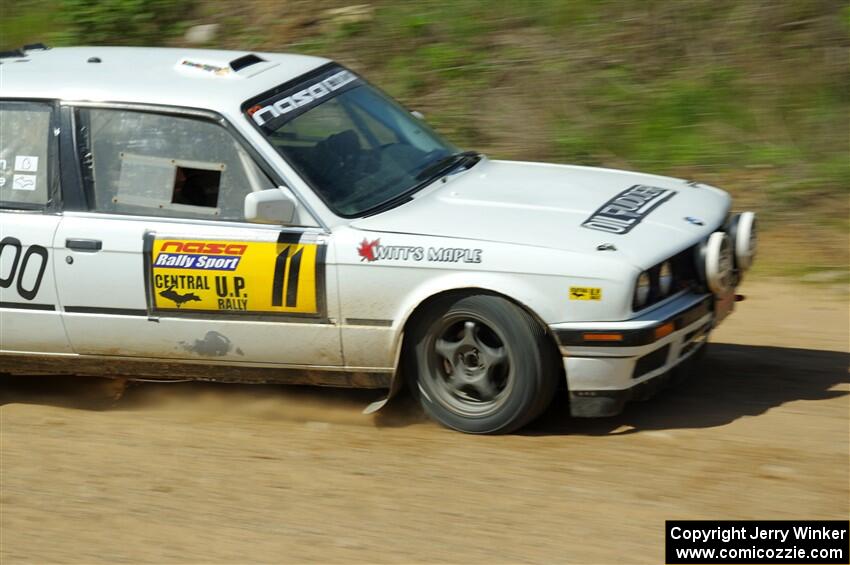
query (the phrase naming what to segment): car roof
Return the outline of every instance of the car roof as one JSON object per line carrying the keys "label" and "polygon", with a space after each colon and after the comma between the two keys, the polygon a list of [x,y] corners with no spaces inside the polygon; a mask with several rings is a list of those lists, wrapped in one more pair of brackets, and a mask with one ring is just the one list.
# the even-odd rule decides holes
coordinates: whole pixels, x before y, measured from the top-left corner
{"label": "car roof", "polygon": [[0,60],[0,98],[31,98],[105,102],[127,102],[178,106],[208,109],[226,113],[236,112],[244,101],[329,62],[327,59],[302,55],[201,49],[92,46],[27,50],[11,56],[5,52]]}

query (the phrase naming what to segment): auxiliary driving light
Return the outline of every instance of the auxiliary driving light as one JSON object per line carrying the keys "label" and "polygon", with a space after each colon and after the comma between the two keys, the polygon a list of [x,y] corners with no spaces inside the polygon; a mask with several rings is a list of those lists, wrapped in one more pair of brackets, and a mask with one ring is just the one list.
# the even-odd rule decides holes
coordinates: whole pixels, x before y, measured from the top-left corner
{"label": "auxiliary driving light", "polygon": [[751,266],[756,254],[757,246],[757,224],[755,212],[748,211],[735,215],[729,224],[728,232],[733,241],[735,264],[739,270],[744,271]]}
{"label": "auxiliary driving light", "polygon": [[706,281],[711,291],[718,295],[727,293],[732,287],[734,283],[734,261],[731,240],[725,232],[713,232],[704,247],[705,273]]}

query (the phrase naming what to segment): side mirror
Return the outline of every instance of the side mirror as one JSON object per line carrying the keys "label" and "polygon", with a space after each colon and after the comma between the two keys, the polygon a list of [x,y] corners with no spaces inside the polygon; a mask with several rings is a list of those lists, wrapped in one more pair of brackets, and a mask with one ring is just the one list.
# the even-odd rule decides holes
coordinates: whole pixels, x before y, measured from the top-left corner
{"label": "side mirror", "polygon": [[422,113],[417,110],[412,110],[414,111],[409,112],[416,118],[424,121],[425,117]]}
{"label": "side mirror", "polygon": [[288,224],[292,223],[297,206],[297,202],[293,194],[285,187],[281,187],[248,193],[245,197],[244,206],[244,216],[247,222],[269,224]]}

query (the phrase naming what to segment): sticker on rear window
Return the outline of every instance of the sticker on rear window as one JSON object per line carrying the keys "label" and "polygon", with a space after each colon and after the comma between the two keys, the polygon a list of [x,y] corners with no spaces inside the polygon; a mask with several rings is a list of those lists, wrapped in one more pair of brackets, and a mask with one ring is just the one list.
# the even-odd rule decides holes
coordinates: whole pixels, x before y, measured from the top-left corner
{"label": "sticker on rear window", "polygon": [[28,174],[15,174],[13,177],[12,190],[30,191],[35,191],[37,186],[37,176]]}
{"label": "sticker on rear window", "polygon": [[[38,168],[39,156],[19,155],[15,157],[15,170],[21,172],[37,172]],[[4,162],[4,169],[5,167],[5,160]]]}

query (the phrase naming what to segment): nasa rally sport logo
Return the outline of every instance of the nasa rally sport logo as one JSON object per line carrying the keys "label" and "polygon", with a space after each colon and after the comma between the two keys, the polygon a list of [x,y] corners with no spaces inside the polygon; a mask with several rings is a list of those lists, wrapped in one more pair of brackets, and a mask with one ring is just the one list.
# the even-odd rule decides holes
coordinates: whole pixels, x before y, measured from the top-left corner
{"label": "nasa rally sport logo", "polygon": [[582,223],[582,227],[615,234],[626,234],[635,227],[656,208],[675,195],[677,191],[644,185],[634,185],[615,196],[604,204]]}
{"label": "nasa rally sport logo", "polygon": [[238,267],[241,257],[247,249],[247,244],[235,244],[193,241],[186,242],[176,241],[165,241],[153,264],[157,268],[173,268],[203,270],[234,271]]}
{"label": "nasa rally sport logo", "polygon": [[[156,269],[181,269],[203,271],[235,271],[247,249],[247,244],[234,243],[198,241],[164,241],[161,248],[152,265]],[[202,302],[202,298],[195,292],[178,292],[177,288],[195,291],[210,290],[210,283],[204,276],[174,275],[159,275],[154,276],[156,287],[166,286],[165,290],[158,293],[162,297],[173,302],[178,309],[192,302]],[[244,278],[234,277],[232,286],[237,298],[227,297],[220,297],[219,309],[229,309],[244,310],[247,306],[247,298],[238,296],[245,287]],[[230,291],[226,282],[217,276],[216,281],[216,289],[218,293],[227,295]]]}

